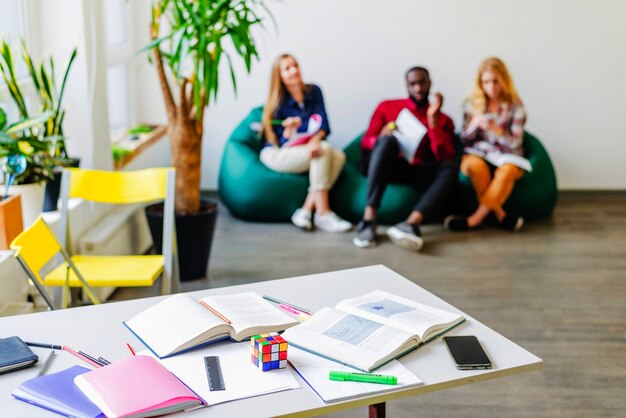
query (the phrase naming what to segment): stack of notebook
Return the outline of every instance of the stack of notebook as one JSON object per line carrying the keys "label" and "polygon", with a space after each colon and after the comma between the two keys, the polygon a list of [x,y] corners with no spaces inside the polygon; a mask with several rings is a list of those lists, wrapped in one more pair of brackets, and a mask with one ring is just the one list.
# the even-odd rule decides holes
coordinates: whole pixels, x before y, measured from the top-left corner
{"label": "stack of notebook", "polygon": [[13,396],[19,399],[66,416],[86,418],[113,417],[147,417],[164,415],[203,406],[206,403],[157,361],[151,357],[137,355],[107,366],[92,370],[78,365],[60,372],[32,379],[22,384],[13,392]]}

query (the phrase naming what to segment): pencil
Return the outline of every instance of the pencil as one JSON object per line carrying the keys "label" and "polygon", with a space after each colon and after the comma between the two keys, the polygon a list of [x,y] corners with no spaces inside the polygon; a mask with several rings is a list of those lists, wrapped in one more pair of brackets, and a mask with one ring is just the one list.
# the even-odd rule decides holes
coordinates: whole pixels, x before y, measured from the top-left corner
{"label": "pencil", "polygon": [[51,363],[56,353],[54,350],[52,351],[51,351],[43,365],[38,374],[38,376],[41,376],[45,374]]}
{"label": "pencil", "polygon": [[80,359],[96,367],[101,367],[103,366],[99,362],[95,362],[84,356],[80,354],[76,351],[66,346],[62,346],[62,350],[66,351]]}
{"label": "pencil", "polygon": [[200,301],[200,305],[201,304],[217,316],[221,319],[228,324],[231,324],[231,321],[223,315],[213,308],[204,302]]}

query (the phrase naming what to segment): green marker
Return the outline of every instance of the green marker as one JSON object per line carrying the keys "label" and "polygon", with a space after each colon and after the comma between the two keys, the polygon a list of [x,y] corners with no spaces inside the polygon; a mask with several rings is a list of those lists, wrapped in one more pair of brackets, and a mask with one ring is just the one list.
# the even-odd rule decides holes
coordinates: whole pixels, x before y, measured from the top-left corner
{"label": "green marker", "polygon": [[354,381],[372,383],[382,384],[397,385],[397,376],[375,374],[357,373],[346,372],[336,371],[330,371],[329,376],[329,380],[342,381]]}

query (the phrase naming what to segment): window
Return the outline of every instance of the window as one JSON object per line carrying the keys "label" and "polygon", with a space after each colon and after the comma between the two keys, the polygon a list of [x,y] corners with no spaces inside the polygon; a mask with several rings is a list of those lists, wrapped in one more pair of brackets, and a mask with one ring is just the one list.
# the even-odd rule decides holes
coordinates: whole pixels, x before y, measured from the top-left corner
{"label": "window", "polygon": [[[20,85],[25,94],[33,91],[30,88],[30,80],[28,77],[28,71],[21,58],[21,46],[20,39],[25,37],[25,20],[24,5],[22,0],[6,0],[2,2],[2,11],[0,14],[0,34],[8,44],[12,47],[16,70],[16,75],[20,81]],[[3,77],[0,77],[0,104],[6,113],[10,122],[16,121],[19,116],[18,111],[12,100]],[[28,106],[32,102],[32,98],[27,96],[25,100]]]}
{"label": "window", "polygon": [[112,142],[122,138],[129,127],[135,123],[135,113],[132,105],[133,99],[134,84],[132,67],[135,54],[135,48],[133,43],[131,25],[132,15],[130,2],[123,0],[108,0],[103,3],[103,22],[105,37],[104,42],[106,46],[107,99],[110,134]]}

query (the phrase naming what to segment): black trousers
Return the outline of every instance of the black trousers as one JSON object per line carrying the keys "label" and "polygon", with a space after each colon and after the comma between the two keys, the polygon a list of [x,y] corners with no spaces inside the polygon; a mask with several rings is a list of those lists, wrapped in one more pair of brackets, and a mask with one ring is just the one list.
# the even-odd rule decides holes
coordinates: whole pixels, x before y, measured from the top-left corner
{"label": "black trousers", "polygon": [[379,208],[385,189],[389,183],[398,183],[405,184],[423,191],[422,197],[413,209],[423,214],[424,223],[431,222],[440,216],[445,203],[455,186],[458,169],[452,161],[438,162],[427,162],[416,165],[412,165],[405,159],[399,156],[400,151],[399,144],[396,138],[392,136],[385,136],[378,139],[371,153],[365,156],[361,169],[368,179],[367,204],[374,208]]}

